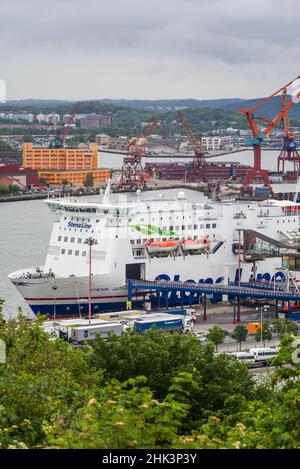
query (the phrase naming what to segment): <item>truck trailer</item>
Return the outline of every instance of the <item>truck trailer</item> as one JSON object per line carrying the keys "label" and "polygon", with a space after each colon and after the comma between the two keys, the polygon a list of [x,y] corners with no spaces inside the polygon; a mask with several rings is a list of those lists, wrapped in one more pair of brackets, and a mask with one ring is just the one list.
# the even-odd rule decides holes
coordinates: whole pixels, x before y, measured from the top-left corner
{"label": "truck trailer", "polygon": [[165,331],[174,332],[184,332],[187,330],[186,323],[186,317],[177,315],[171,315],[161,315],[149,317],[143,317],[138,319],[134,321],[133,326],[133,331],[142,334],[151,329],[161,330]]}
{"label": "truck trailer", "polygon": [[87,340],[94,340],[98,334],[103,339],[107,338],[112,333],[118,335],[116,336],[121,336],[123,331],[123,327],[121,323],[112,323],[108,324],[90,325],[84,326],[74,327],[71,332],[71,341],[74,343],[81,343]]}

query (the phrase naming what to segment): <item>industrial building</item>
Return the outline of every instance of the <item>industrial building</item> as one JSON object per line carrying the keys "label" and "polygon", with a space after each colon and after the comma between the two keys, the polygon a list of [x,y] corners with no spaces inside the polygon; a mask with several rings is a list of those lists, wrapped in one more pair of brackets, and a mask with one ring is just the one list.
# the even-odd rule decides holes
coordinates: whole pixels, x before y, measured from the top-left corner
{"label": "industrial building", "polygon": [[93,180],[95,185],[100,185],[105,183],[109,178],[110,180],[111,173],[110,169],[90,169],[86,170],[82,169],[72,170],[56,170],[43,170],[39,171],[39,178],[47,180],[48,184],[55,186],[62,186],[64,181],[68,181],[69,184],[73,186],[82,186],[85,180],[88,173],[91,173],[93,176]]}
{"label": "industrial building", "polygon": [[23,166],[26,168],[54,170],[91,170],[97,168],[98,164],[98,145],[95,143],[89,143],[87,148],[43,148],[41,147],[37,148],[33,147],[32,143],[24,143],[22,156],[23,160]]}
{"label": "industrial building", "polygon": [[18,164],[0,164],[0,185],[17,185],[21,189],[27,190],[40,185],[39,179],[39,175],[37,170],[27,169],[23,167]]}
{"label": "industrial building", "polygon": [[201,174],[194,172],[191,163],[183,164],[185,163],[145,163],[145,171],[153,178],[164,180],[184,180],[185,182],[198,181],[200,180],[205,181],[220,180],[218,179],[228,180],[229,178],[236,179],[245,178],[248,170],[249,170],[249,166],[239,164],[238,162],[218,162],[214,163],[207,163],[202,169]]}

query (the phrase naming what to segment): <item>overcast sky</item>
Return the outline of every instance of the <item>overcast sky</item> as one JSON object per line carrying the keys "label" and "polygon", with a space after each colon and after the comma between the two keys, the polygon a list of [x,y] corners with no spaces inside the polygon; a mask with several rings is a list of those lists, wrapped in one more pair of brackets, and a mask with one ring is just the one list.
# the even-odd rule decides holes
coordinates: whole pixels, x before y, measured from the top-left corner
{"label": "overcast sky", "polygon": [[191,98],[206,99],[226,97],[258,97],[270,93],[300,73],[299,9],[297,0],[28,0],[0,0],[0,77],[6,81],[8,99],[31,98],[84,99],[101,98],[153,99],[172,98]]}

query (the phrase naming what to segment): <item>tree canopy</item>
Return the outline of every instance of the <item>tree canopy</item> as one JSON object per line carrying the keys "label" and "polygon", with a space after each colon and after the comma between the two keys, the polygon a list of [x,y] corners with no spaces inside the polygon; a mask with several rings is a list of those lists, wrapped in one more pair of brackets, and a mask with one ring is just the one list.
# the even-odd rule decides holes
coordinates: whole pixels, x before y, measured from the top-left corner
{"label": "tree canopy", "polygon": [[277,368],[269,383],[262,384],[254,380],[247,366],[223,354],[215,354],[212,343],[204,345],[190,333],[182,334],[151,330],[143,335],[127,333],[120,337],[112,335],[105,341],[99,338],[79,349],[46,333],[41,326],[41,319],[31,323],[20,317],[5,323],[0,320],[0,337],[6,344],[6,363],[0,363],[0,448],[248,448],[298,448],[300,444],[299,417],[299,381],[294,379],[300,375],[299,363],[295,359],[295,338],[289,334],[283,335],[281,349],[276,364]]}

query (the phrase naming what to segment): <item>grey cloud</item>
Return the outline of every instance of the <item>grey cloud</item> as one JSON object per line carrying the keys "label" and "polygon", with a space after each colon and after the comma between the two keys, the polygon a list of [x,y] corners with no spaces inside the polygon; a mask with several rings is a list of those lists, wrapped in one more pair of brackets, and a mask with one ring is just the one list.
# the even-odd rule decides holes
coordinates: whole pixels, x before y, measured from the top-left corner
{"label": "grey cloud", "polygon": [[[300,70],[295,70],[299,53],[297,4],[295,0],[214,0],[27,0],[12,0],[0,3],[0,50],[3,76],[8,82],[8,93],[16,97],[99,97],[99,79],[105,97],[186,97],[188,93],[195,97],[238,96],[253,96],[263,94],[263,88],[274,87],[297,74]],[[201,88],[206,88],[207,96],[199,95]],[[220,80],[223,86],[215,87]],[[248,88],[243,93],[245,82]],[[52,82],[48,77],[51,70]]]}

